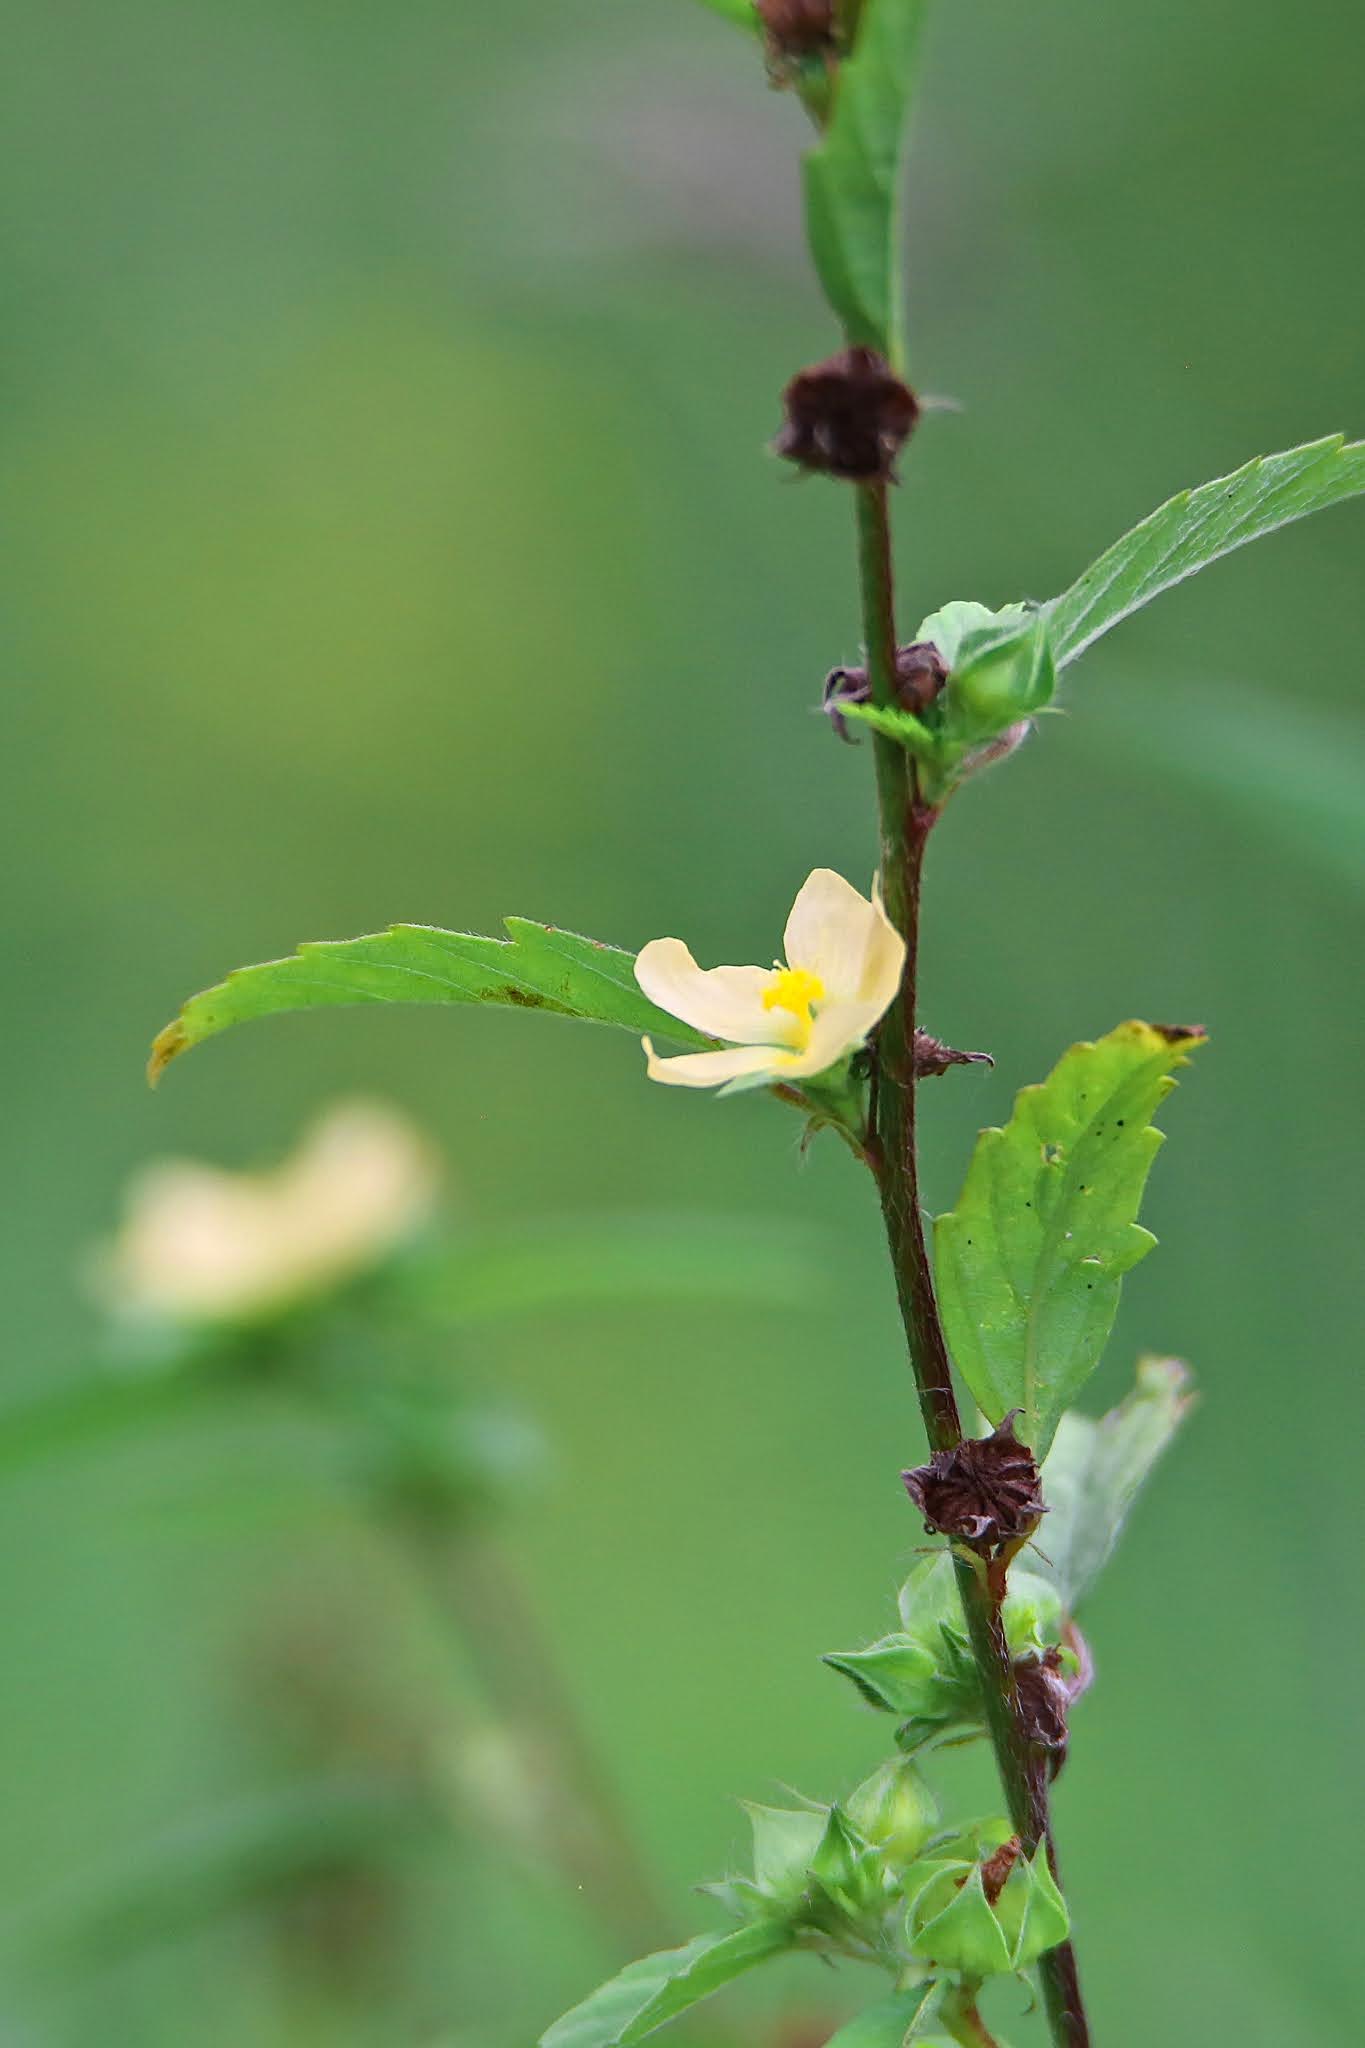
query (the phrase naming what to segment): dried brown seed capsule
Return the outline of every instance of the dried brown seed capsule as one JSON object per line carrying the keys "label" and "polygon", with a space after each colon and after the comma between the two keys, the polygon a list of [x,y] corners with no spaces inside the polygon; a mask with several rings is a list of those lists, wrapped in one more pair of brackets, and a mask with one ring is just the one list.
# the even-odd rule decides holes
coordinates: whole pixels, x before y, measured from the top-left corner
{"label": "dried brown seed capsule", "polygon": [[772,51],[778,57],[797,58],[833,54],[837,47],[837,24],[834,0],[754,0]]}
{"label": "dried brown seed capsule", "polygon": [[1003,1844],[981,1865],[981,1882],[988,1904],[994,1908],[1022,1852],[1022,1840],[1016,1835]]}
{"label": "dried brown seed capsule", "polygon": [[909,1495],[924,1514],[927,1529],[961,1538],[973,1546],[988,1548],[1026,1536],[1046,1509],[1041,1496],[1038,1469],[1031,1450],[1017,1440],[1014,1431],[1015,1410],[1006,1416],[990,1438],[964,1440],[952,1449],[936,1453],[927,1465],[901,1474]]}
{"label": "dried brown seed capsule", "polygon": [[[936,647],[931,642],[918,642],[898,647],[896,659],[896,694],[900,707],[918,715],[926,710],[947,683],[947,669]],[[825,682],[821,706],[840,738],[854,745],[842,707],[852,704],[865,704],[871,701],[870,679],[866,667],[840,666],[830,671]]]}
{"label": "dried brown seed capsule", "polygon": [[948,669],[937,647],[930,641],[919,641],[897,648],[896,667],[897,696],[903,708],[917,714],[925,711],[944,688],[948,675]]}
{"label": "dried brown seed capsule", "polygon": [[994,1065],[993,1057],[987,1053],[962,1051],[947,1046],[927,1032],[917,1028],[914,1033],[913,1046],[914,1071],[917,1078],[927,1078],[940,1076],[953,1066],[976,1064]]}
{"label": "dried brown seed capsule", "polygon": [[855,346],[797,374],[784,391],[785,423],[774,443],[775,452],[806,470],[857,482],[895,482],[895,458],[913,430],[920,412],[916,399],[875,350]]}
{"label": "dried brown seed capsule", "polygon": [[1014,1670],[1020,1723],[1031,1744],[1054,1753],[1053,1773],[1060,1769],[1068,1744],[1068,1715],[1074,1691],[1063,1675],[1061,1652],[1053,1646],[1040,1655],[1030,1655],[1015,1661]]}

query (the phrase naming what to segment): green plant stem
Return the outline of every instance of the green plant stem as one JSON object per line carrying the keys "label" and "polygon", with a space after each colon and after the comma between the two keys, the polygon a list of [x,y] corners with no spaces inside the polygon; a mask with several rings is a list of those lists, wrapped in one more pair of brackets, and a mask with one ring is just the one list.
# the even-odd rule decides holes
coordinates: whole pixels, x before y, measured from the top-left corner
{"label": "green plant stem", "polygon": [[982,2019],[977,2006],[980,1985],[963,1983],[954,1986],[945,1994],[939,2006],[938,2017],[961,2048],[998,2048],[998,2044]]}
{"label": "green plant stem", "polygon": [[632,1957],[673,1945],[678,1938],[656,1896],[653,1881],[640,1856],[629,1825],[579,1717],[553,1651],[517,1575],[498,1548],[477,1529],[426,1516],[420,1520],[421,1547],[441,1601],[454,1620],[479,1669],[490,1700],[541,1767],[548,1847],[572,1886],[583,1894],[613,1941]]}
{"label": "green plant stem", "polygon": [[[951,1450],[963,1435],[924,1233],[918,1181],[914,1052],[921,888],[926,847],[937,813],[921,801],[912,760],[897,742],[874,734],[883,893],[888,915],[906,943],[901,988],[879,1031],[876,1052],[876,1112],[868,1155],[879,1186],[897,1291],[927,1436],[933,1451]],[[1021,1725],[1013,1668],[998,1603],[970,1558],[956,1557],[957,1578],[981,1682],[990,1733],[1013,1825],[1030,1854],[1044,1841],[1056,1875],[1049,1810],[1047,1767]],[[888,493],[885,483],[857,487],[860,585],[872,700],[881,707],[895,704],[897,639]],[[1091,2048],[1073,1948],[1069,1942],[1047,1953],[1038,1965],[1055,2048]]]}

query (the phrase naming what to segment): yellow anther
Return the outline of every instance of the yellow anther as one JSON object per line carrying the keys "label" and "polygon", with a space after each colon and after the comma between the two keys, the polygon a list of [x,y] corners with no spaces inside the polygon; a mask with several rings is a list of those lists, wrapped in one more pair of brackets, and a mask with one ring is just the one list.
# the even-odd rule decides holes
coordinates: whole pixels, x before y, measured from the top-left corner
{"label": "yellow anther", "polygon": [[763,1006],[766,1011],[782,1008],[796,1018],[800,1033],[800,1047],[804,1049],[812,1028],[812,1006],[825,998],[825,988],[821,978],[805,969],[778,967],[763,994]]}

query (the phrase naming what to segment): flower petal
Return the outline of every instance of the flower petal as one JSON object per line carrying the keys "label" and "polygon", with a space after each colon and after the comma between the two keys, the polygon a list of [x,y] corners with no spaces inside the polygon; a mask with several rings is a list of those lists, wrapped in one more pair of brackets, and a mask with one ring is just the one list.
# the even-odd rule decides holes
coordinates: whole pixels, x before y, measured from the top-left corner
{"label": "flower petal", "polygon": [[824,982],[828,1001],[856,1000],[877,1003],[879,1016],[895,997],[904,961],[904,945],[878,901],[865,898],[843,878],[829,869],[816,869],[798,894],[787,923],[785,941],[787,964],[813,972]]}
{"label": "flower petal", "polygon": [[699,1088],[715,1087],[747,1076],[753,1085],[761,1085],[778,1064],[790,1056],[767,1046],[737,1046],[713,1052],[695,1053],[666,1058],[657,1057],[649,1037],[642,1040],[647,1059],[647,1070],[650,1078],[668,1084]]}
{"label": "flower petal", "polygon": [[810,1038],[804,1051],[798,1054],[778,1055],[777,1079],[799,1079],[815,1076],[833,1066],[863,1044],[869,1032],[884,1013],[888,1003],[868,1001],[837,1001],[823,1005],[815,1017]]}
{"label": "flower petal", "polygon": [[764,1010],[762,997],[773,976],[759,967],[723,966],[703,971],[683,942],[671,937],[648,942],[635,961],[635,979],[646,996],[662,1009],[709,1036],[747,1045],[771,1043],[781,1030],[775,1031],[772,1014]]}

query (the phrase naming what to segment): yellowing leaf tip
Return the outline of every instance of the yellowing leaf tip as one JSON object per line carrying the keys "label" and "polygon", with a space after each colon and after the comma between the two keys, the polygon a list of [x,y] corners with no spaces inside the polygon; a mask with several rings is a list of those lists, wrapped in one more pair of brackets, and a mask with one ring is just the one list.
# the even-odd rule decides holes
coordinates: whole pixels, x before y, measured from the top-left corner
{"label": "yellowing leaf tip", "polygon": [[146,1070],[149,1087],[155,1087],[165,1069],[173,1059],[185,1050],[191,1042],[182,1020],[177,1019],[160,1032],[154,1041]]}

